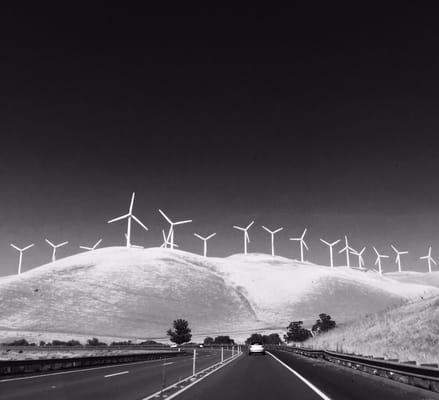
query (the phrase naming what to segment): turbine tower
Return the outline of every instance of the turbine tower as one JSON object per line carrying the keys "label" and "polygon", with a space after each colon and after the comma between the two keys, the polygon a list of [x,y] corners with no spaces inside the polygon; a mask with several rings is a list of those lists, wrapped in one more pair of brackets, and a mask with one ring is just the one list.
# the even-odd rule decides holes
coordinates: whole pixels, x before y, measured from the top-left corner
{"label": "turbine tower", "polygon": [[367,247],[363,247],[361,251],[359,251],[359,252],[354,249],[351,250],[351,254],[358,256],[358,268],[361,269],[364,265],[364,261],[363,256],[362,256],[366,248]]}
{"label": "turbine tower", "polygon": [[195,236],[200,239],[203,240],[204,244],[204,257],[207,257],[207,241],[216,235],[216,233],[214,233],[210,235],[207,237],[203,237],[200,235],[196,233],[194,233],[194,237]]}
{"label": "turbine tower", "polygon": [[284,229],[283,228],[283,227],[277,229],[273,231],[269,230],[267,227],[263,226],[261,227],[268,232],[271,236],[271,253],[273,257],[275,255],[274,250],[274,235]]}
{"label": "turbine tower", "polygon": [[339,254],[346,252],[346,259],[347,267],[350,267],[350,258],[349,256],[350,252],[354,250],[354,249],[349,246],[347,237],[345,234],[345,247],[339,251]]}
{"label": "turbine tower", "polygon": [[173,250],[175,246],[174,243],[174,228],[175,226],[184,224],[192,222],[192,220],[186,220],[174,222],[161,210],[159,208],[159,211],[161,214],[167,221],[170,225],[170,228],[168,233],[167,240],[170,244],[170,248]]}
{"label": "turbine tower", "polygon": [[408,251],[400,251],[396,249],[392,244],[391,247],[394,251],[396,253],[396,257],[395,262],[398,266],[398,272],[402,272],[401,261],[401,257],[399,256],[403,255],[408,254]]}
{"label": "turbine tower", "polygon": [[[162,244],[160,247],[161,248],[166,248],[171,245],[167,236],[166,235],[164,230],[162,228],[162,233],[164,242]],[[179,247],[178,245],[174,243],[174,247],[178,248]]]}
{"label": "turbine tower", "polygon": [[19,251],[19,258],[18,271],[18,275],[22,274],[21,273],[22,264],[23,252],[34,246],[34,244],[31,244],[23,248],[20,248],[13,244],[11,244],[9,245],[18,251]]}
{"label": "turbine tower", "polygon": [[322,239],[319,240],[321,241],[329,247],[330,253],[330,264],[331,268],[334,268],[333,259],[333,246],[334,246],[340,242],[340,240],[338,240],[332,243],[330,243]]}
{"label": "turbine tower", "polygon": [[254,224],[254,221],[253,221],[245,228],[244,228],[237,226],[233,226],[233,228],[240,230],[244,232],[244,254],[247,255],[247,245],[250,241],[248,233],[248,229]]}
{"label": "turbine tower", "polygon": [[295,241],[299,241],[300,243],[301,258],[301,262],[304,262],[304,246],[309,252],[309,249],[305,241],[304,240],[305,235],[307,231],[307,228],[305,228],[300,238],[290,238],[289,240]]}
{"label": "turbine tower", "polygon": [[80,248],[85,250],[92,251],[96,249],[102,241],[102,239],[100,239],[91,247],[83,246],[79,246]]}
{"label": "turbine tower", "polygon": [[127,231],[125,237],[126,235],[126,246],[128,249],[131,245],[131,221],[132,219],[136,222],[144,229],[148,232],[148,228],[133,214],[133,208],[135,196],[135,193],[133,192],[129,209],[128,213],[119,217],[109,220],[108,223],[112,223],[120,220],[127,219]]}
{"label": "turbine tower", "polygon": [[69,243],[66,241],[62,243],[56,245],[51,242],[47,239],[44,240],[53,248],[52,257],[52,262],[56,261],[56,251],[58,247],[61,247]]}
{"label": "turbine tower", "polygon": [[428,263],[429,272],[431,273],[432,272],[432,268],[431,263],[433,262],[436,266],[437,264],[437,263],[431,256],[432,247],[430,245],[428,253],[426,256],[420,257],[420,259],[426,259]]}
{"label": "turbine tower", "polygon": [[387,255],[380,254],[374,246],[373,248],[377,256],[377,258],[375,262],[375,265],[378,265],[379,270],[379,274],[382,275],[382,271],[381,258],[389,258],[389,256]]}

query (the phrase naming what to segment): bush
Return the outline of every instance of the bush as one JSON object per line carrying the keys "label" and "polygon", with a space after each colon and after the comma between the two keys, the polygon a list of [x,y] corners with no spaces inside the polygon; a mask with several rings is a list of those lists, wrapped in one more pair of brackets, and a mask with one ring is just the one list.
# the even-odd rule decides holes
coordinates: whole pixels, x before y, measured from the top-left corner
{"label": "bush", "polygon": [[257,333],[253,333],[248,339],[247,337],[246,344],[248,345],[250,344],[257,343],[269,345],[277,345],[282,343],[282,341],[279,335],[280,334],[275,333],[267,335],[262,335]]}
{"label": "bush", "polygon": [[29,342],[25,339],[19,339],[9,343],[5,343],[4,345],[9,346],[30,346]]}
{"label": "bush", "polygon": [[190,342],[192,336],[188,321],[182,319],[178,319],[173,321],[173,329],[168,329],[167,334],[170,338],[170,340],[178,345],[185,343]]}
{"label": "bush", "polygon": [[214,344],[214,339],[211,337],[206,337],[203,342],[203,343],[205,346],[209,346]]}
{"label": "bush", "polygon": [[284,336],[285,341],[290,342],[292,341],[297,342],[302,342],[308,339],[311,335],[310,331],[302,327],[303,323],[303,321],[292,321],[287,328],[287,332]]}
{"label": "bush", "polygon": [[323,313],[319,314],[319,318],[313,326],[312,329],[313,332],[316,333],[326,332],[336,327],[336,321],[332,320],[330,315]]}

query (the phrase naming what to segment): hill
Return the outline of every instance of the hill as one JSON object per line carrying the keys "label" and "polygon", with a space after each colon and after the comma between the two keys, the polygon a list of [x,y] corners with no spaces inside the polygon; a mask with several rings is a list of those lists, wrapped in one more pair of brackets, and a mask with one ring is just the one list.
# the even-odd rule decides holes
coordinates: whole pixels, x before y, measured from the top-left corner
{"label": "hill", "polygon": [[409,298],[424,296],[428,293],[439,294],[439,290],[428,286],[403,283],[369,272],[362,272],[345,268],[334,269],[262,254],[238,255],[225,258],[204,258],[187,252],[156,248],[145,249],[109,247],[68,257],[18,275],[0,278],[0,331],[43,332],[52,334],[128,338],[163,338],[173,319],[184,318],[189,320],[195,334],[202,336],[209,334],[231,334],[236,337],[244,336],[252,330],[284,327],[293,319],[314,320],[320,312],[328,312],[338,321],[348,321],[360,314],[381,310]]}
{"label": "hill", "polygon": [[404,304],[390,308],[384,311],[366,316],[358,320],[306,341],[304,345],[331,350],[336,350],[379,357],[397,358],[403,361],[414,360],[423,363],[437,363],[439,359],[439,296],[434,296],[426,299],[408,301]]}

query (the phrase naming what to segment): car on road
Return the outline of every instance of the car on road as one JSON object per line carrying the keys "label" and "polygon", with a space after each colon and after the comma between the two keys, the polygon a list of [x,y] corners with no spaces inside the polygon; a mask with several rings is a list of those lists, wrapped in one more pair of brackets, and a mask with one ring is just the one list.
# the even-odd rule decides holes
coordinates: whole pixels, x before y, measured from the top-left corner
{"label": "car on road", "polygon": [[265,349],[263,345],[259,343],[253,343],[255,344],[251,344],[248,349],[248,355],[257,354],[265,355]]}

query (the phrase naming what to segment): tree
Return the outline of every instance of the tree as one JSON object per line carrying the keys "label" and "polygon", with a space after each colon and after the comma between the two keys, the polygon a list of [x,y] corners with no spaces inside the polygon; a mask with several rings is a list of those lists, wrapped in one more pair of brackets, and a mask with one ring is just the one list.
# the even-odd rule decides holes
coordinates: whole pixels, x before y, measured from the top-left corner
{"label": "tree", "polygon": [[248,345],[256,343],[263,344],[263,337],[262,335],[257,333],[253,333],[249,338],[247,338],[245,343]]}
{"label": "tree", "polygon": [[310,332],[306,329],[302,327],[303,323],[303,321],[292,321],[287,328],[287,332],[285,336],[284,334],[284,339],[288,342],[292,341],[299,342],[305,341],[307,339],[311,336]]}
{"label": "tree", "polygon": [[214,339],[211,337],[206,337],[204,340],[203,344],[206,346],[210,346],[210,345],[214,344]]}
{"label": "tree", "polygon": [[178,319],[173,321],[173,329],[168,329],[167,334],[170,338],[171,341],[179,345],[185,343],[190,342],[192,336],[191,334],[191,330],[187,321],[183,319]]}
{"label": "tree", "polygon": [[316,333],[326,332],[336,327],[336,321],[332,320],[330,315],[324,313],[320,314],[319,313],[319,318],[313,326],[312,331]]}
{"label": "tree", "polygon": [[267,335],[263,335],[263,344],[267,344],[278,345],[282,343],[282,341],[279,335],[280,334],[274,333],[273,334]]}
{"label": "tree", "polygon": [[217,336],[214,340],[214,344],[217,344],[222,345],[220,344],[227,345],[234,345],[235,343],[233,339],[228,336]]}

